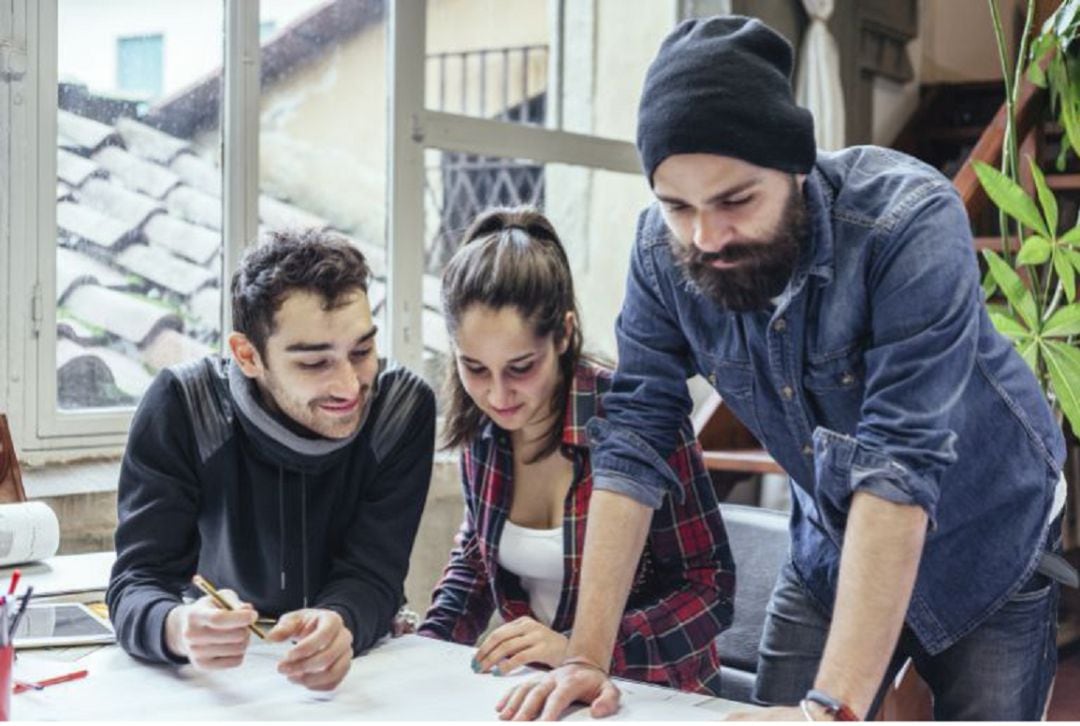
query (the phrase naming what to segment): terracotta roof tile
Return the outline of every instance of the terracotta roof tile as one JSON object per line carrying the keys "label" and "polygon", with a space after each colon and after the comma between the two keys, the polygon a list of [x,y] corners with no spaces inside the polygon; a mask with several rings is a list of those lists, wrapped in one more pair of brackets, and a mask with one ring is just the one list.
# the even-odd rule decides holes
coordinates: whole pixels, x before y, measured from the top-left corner
{"label": "terracotta roof tile", "polygon": [[221,234],[205,227],[194,225],[170,215],[157,215],[149,220],[143,230],[147,242],[152,246],[163,248],[180,257],[204,267],[208,265],[221,248]]}
{"label": "terracotta roof tile", "polygon": [[222,193],[222,172],[221,168],[203,158],[191,153],[179,155],[169,163],[170,169],[180,177],[186,184],[214,197],[220,197]]}
{"label": "terracotta roof tile", "polygon": [[106,347],[85,348],[69,340],[57,340],[58,396],[62,407],[79,407],[107,405],[113,401],[103,395],[111,385],[130,398],[137,399],[145,392],[152,380],[152,376],[146,371],[142,364]]}
{"label": "terracotta roof tile", "polygon": [[72,291],[67,298],[66,305],[74,318],[89,324],[101,328],[131,343],[140,344],[151,339],[158,330],[163,328],[182,329],[182,322],[179,316],[167,309],[136,296],[93,285],[83,285]]}
{"label": "terracotta roof tile", "polygon": [[67,201],[57,203],[57,224],[60,229],[75,238],[87,241],[105,249],[114,249],[132,238],[134,231],[131,226],[86,206]]}
{"label": "terracotta roof tile", "polygon": [[142,227],[153,215],[166,210],[161,202],[150,197],[130,190],[110,180],[90,179],[78,190],[77,197],[79,201],[105,215],[115,218],[130,227]]}
{"label": "terracotta roof tile", "polygon": [[178,176],[164,167],[136,156],[115,146],[106,146],[93,154],[92,159],[120,180],[129,189],[142,192],[156,199],[162,199],[175,187],[182,183]]}
{"label": "terracotta roof tile", "polygon": [[182,185],[172,190],[165,199],[166,206],[172,214],[180,217],[189,222],[216,230],[221,230],[222,212],[222,200],[218,196],[213,196],[193,187]]}
{"label": "terracotta roof tile", "polygon": [[162,248],[148,245],[136,244],[127,248],[115,258],[117,264],[157,285],[186,297],[213,281],[216,277],[213,272],[179,258]]}
{"label": "terracotta roof tile", "polygon": [[104,174],[103,170],[96,164],[88,159],[63,149],[58,149],[57,162],[57,176],[70,186],[79,187],[92,176]]}
{"label": "terracotta roof tile", "polygon": [[68,248],[58,247],[56,251],[57,273],[57,302],[61,304],[73,288],[83,284],[95,284],[105,287],[123,287],[129,284],[125,275],[89,256]]}
{"label": "terracotta roof tile", "polygon": [[107,143],[116,142],[118,138],[113,127],[62,109],[57,113],[57,126],[58,134],[63,137],[67,145],[73,145],[87,152],[92,152],[97,150]]}
{"label": "terracotta roof tile", "polygon": [[191,148],[189,143],[130,118],[119,118],[116,123],[116,129],[123,141],[125,146],[132,154],[155,162],[159,164],[167,165],[177,157]]}

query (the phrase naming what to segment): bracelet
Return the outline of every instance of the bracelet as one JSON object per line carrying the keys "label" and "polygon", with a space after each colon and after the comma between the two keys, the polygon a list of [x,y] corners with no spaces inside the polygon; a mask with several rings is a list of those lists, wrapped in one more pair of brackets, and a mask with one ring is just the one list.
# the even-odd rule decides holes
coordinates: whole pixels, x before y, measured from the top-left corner
{"label": "bracelet", "polygon": [[859,721],[861,720],[855,712],[846,704],[838,700],[819,690],[811,689],[806,694],[804,701],[812,702],[822,706],[828,715],[838,721]]}
{"label": "bracelet", "polygon": [[603,675],[608,676],[608,671],[601,666],[593,662],[585,656],[575,656],[563,660],[560,666],[575,665],[582,666],[596,670],[602,673]]}
{"label": "bracelet", "polygon": [[810,722],[817,721],[813,717],[809,709],[807,698],[802,698],[799,703],[799,707],[802,713],[805,720]]}

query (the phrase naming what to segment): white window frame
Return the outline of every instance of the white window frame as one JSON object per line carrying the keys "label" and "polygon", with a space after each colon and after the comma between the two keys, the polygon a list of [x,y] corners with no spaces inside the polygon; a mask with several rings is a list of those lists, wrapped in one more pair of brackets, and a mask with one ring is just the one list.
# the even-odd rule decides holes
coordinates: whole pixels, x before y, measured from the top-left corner
{"label": "white window frame", "polygon": [[[391,0],[388,21],[388,81],[390,100],[388,176],[390,195],[388,202],[388,324],[392,351],[397,360],[416,370],[421,370],[423,347],[421,317],[424,223],[424,150],[431,149],[501,157],[528,159],[542,164],[555,163],[640,175],[640,165],[634,143],[597,136],[503,122],[425,109],[426,0]],[[549,124],[559,125],[561,116],[562,56],[566,0],[550,0],[549,14],[552,24],[553,69],[549,84],[550,105]],[[573,0],[592,4],[595,0]]]}
{"label": "white window frame", "polygon": [[[55,300],[56,216],[57,15],[57,0],[2,0],[5,39],[6,47],[25,48],[27,71],[20,79],[5,77],[2,114],[11,130],[3,139],[10,170],[5,189],[2,245],[0,251],[9,262],[4,281],[8,294],[2,318],[7,334],[7,358],[0,369],[6,395],[0,397],[0,408],[6,411],[22,456],[32,462],[100,455],[116,455],[123,449],[134,408],[61,411],[57,405]],[[257,238],[258,210],[259,4],[257,0],[224,0],[224,79],[222,100],[223,188],[223,290],[245,247]],[[232,329],[228,306],[222,305],[222,330]]]}
{"label": "white window frame", "polygon": [[[0,161],[9,170],[0,193],[0,260],[9,262],[0,277],[6,289],[0,293],[0,340],[8,343],[0,357],[0,410],[6,411],[22,455],[32,462],[83,456],[118,454],[122,450],[133,411],[59,411],[56,404],[55,333],[55,272],[56,221],[55,217],[57,45],[57,0],[0,0],[0,73],[24,59],[26,74],[0,78],[0,120],[9,131],[0,140]],[[424,247],[424,150],[433,149],[515,158],[633,174],[641,173],[635,147],[626,141],[433,111],[424,107],[427,0],[389,0],[387,15],[387,68],[389,85],[387,239],[389,356],[418,370],[422,362],[422,278]],[[258,225],[259,0],[225,0],[225,75],[222,100],[224,275],[225,285],[247,245],[256,238]],[[549,124],[559,126],[562,55],[566,0],[549,0],[553,56],[549,85]],[[228,305],[222,305],[222,331],[231,330]]]}

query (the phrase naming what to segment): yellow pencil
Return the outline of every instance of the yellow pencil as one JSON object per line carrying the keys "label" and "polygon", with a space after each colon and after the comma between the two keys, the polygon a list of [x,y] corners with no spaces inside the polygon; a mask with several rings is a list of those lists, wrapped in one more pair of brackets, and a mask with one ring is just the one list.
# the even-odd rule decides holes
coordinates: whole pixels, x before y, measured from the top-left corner
{"label": "yellow pencil", "polygon": [[[233,605],[226,600],[214,587],[210,582],[197,573],[192,579],[192,583],[202,592],[214,600],[217,605],[226,610],[232,611],[236,609]],[[261,639],[265,639],[266,635],[256,624],[252,623],[248,627],[255,635]]]}

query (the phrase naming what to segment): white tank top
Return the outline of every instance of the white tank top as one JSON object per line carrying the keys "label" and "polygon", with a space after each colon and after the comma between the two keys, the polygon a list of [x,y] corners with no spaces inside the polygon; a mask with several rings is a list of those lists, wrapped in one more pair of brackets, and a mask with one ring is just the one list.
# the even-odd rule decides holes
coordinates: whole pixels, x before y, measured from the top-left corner
{"label": "white tank top", "polygon": [[564,576],[564,563],[563,528],[537,529],[522,527],[507,520],[504,526],[497,554],[498,564],[518,577],[529,596],[530,608],[543,625],[550,627],[555,617],[562,591]]}

